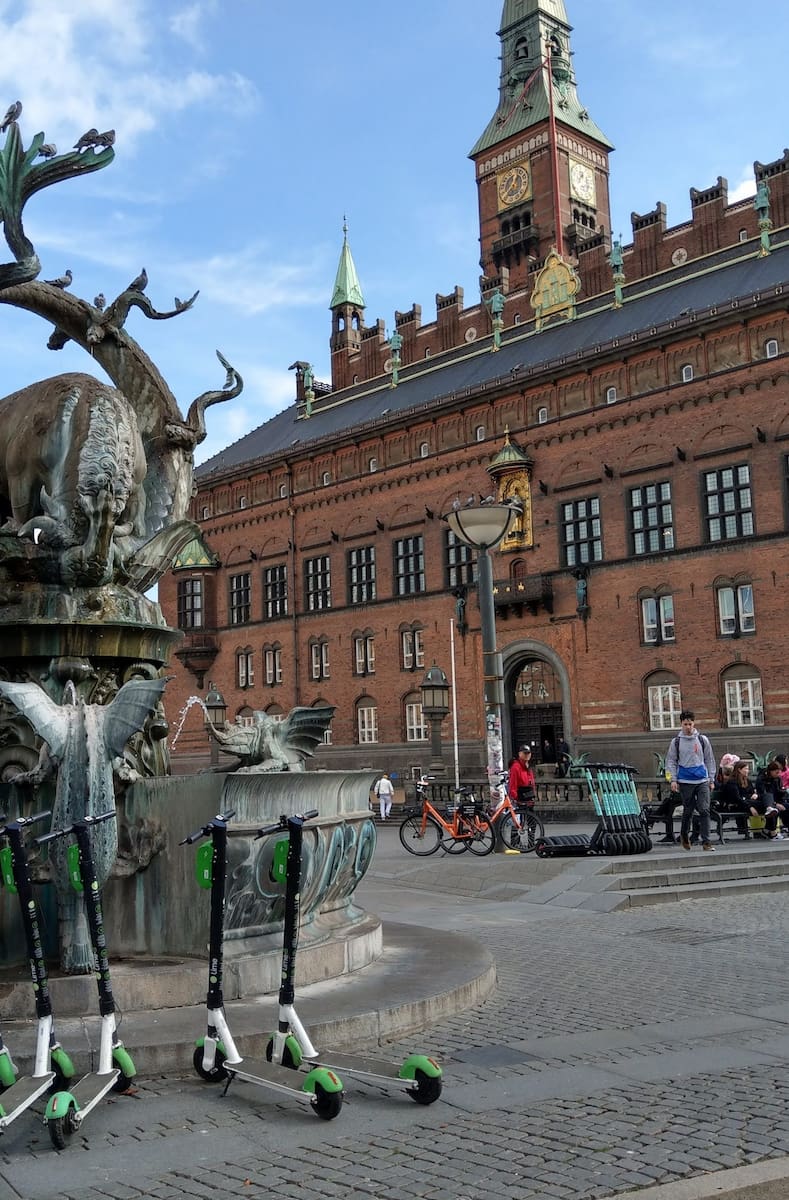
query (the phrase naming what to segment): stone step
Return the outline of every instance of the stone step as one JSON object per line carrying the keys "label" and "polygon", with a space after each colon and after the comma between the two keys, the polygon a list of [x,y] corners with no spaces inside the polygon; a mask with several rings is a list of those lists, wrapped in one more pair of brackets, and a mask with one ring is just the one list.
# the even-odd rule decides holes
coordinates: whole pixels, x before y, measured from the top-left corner
{"label": "stone step", "polygon": [[745,842],[730,847],[726,844],[719,846],[716,842],[714,853],[709,855],[698,847],[693,847],[690,852],[680,849],[663,851],[662,846],[659,853],[646,858],[642,855],[613,857],[607,860],[601,872],[613,875],[626,875],[649,861],[650,865],[659,857],[661,867],[691,869],[698,865],[700,858],[714,860],[715,864],[731,865],[770,861],[785,861],[789,865],[789,841],[782,840],[776,844],[763,841]]}
{"label": "stone step", "polygon": [[755,893],[776,892],[789,890],[789,874],[768,876],[755,876],[742,879],[730,879],[714,882],[681,885],[666,887],[637,889],[621,894],[622,902],[614,908],[631,908],[691,899],[703,899],[734,898]]}
{"label": "stone step", "polygon": [[714,858],[710,861],[681,868],[675,865],[661,869],[656,867],[652,870],[611,876],[600,875],[596,878],[606,880],[605,889],[627,891],[676,886],[688,887],[701,884],[721,882],[728,880],[744,880],[752,878],[772,878],[785,875],[789,878],[789,860],[779,861],[755,861],[744,863],[721,863]]}

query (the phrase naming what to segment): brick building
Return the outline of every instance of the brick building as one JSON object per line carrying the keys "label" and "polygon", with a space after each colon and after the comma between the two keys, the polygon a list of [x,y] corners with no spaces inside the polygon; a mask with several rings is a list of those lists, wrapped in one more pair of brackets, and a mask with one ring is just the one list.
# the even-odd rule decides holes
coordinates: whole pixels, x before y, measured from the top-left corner
{"label": "brick building", "polygon": [[[315,381],[308,361],[294,363],[296,395],[292,406],[198,468],[193,514],[203,530],[159,587],[165,616],[185,632],[168,695],[170,722],[191,693],[219,687],[231,719],[249,720],[256,709],[279,715],[294,706],[329,702],[338,709],[319,766],[370,765],[409,775],[429,760],[419,687],[426,670],[436,661],[455,681],[458,755],[463,770],[482,767],[484,730],[480,633],[472,553],[455,541],[441,515],[469,497],[521,497],[524,516],[494,557],[497,630],[505,677],[504,745],[533,741],[549,760],[560,738],[593,757],[625,759],[651,775],[685,704],[719,750],[789,749],[789,691],[783,665],[789,484],[789,155],[755,167],[756,198],[729,205],[725,180],[691,195],[692,221],[669,229],[664,206],[633,218],[632,244],[611,242],[607,141],[579,100],[571,57],[571,33],[563,0],[505,0],[501,26],[501,74],[497,110],[471,151],[479,197],[481,262],[480,302],[466,309],[461,289],[436,297],[436,320],[422,325],[420,306],[396,314],[396,333],[387,341],[383,320],[367,321],[364,296],[346,234],[331,300],[332,382]],[[186,721],[174,755],[174,769],[208,753],[205,736],[196,718]],[[442,727],[451,768],[452,717]]]}

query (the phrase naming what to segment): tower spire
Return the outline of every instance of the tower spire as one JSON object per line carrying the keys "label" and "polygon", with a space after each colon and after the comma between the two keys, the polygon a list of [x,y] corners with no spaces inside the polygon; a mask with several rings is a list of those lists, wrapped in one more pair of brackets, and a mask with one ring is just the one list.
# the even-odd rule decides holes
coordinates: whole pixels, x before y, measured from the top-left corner
{"label": "tower spire", "polygon": [[345,215],[343,221],[343,244],[340,256],[330,307],[332,309],[339,305],[350,305],[364,310],[365,303],[350,247],[348,241],[348,224]]}

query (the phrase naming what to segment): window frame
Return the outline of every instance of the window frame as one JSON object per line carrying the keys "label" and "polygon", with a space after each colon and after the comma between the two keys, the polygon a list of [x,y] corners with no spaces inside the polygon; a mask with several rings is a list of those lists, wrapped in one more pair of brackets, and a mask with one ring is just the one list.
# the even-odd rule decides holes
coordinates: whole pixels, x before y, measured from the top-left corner
{"label": "window frame", "polygon": [[280,562],[263,568],[263,618],[268,621],[282,618],[288,616],[288,566],[286,562]]}
{"label": "window frame", "polygon": [[250,572],[243,572],[229,577],[229,623],[231,627],[249,624],[251,619],[251,577]]}
{"label": "window frame", "polygon": [[[738,538],[752,537],[756,535],[750,463],[739,462],[733,465],[702,473],[703,503],[706,537],[708,544],[715,545]],[[734,477],[729,484],[725,477],[730,474],[738,476],[736,483]],[[748,505],[742,503],[742,497],[747,491]],[[744,472],[748,475],[744,483],[739,477]],[[715,526],[719,526],[719,533],[715,536]],[[716,507],[710,506],[714,498]]]}
{"label": "window frame", "polygon": [[[637,557],[673,551],[676,547],[671,484],[670,480],[661,480],[633,487],[628,490],[627,500],[631,555]],[[644,545],[639,548],[639,537],[644,539]],[[657,495],[659,490],[668,494]],[[654,497],[650,496],[651,491],[655,492]],[[666,517],[665,508],[669,510]],[[650,544],[656,540],[658,544]]]}
{"label": "window frame", "polygon": [[329,641],[326,637],[310,639],[309,647],[310,651],[310,679],[313,681],[326,680],[330,678],[330,664]]}
{"label": "window frame", "polygon": [[246,690],[254,686],[254,650],[250,647],[244,647],[236,650],[235,656],[236,664],[236,685],[239,690]]}
{"label": "window frame", "polygon": [[393,593],[397,598],[422,594],[426,591],[426,579],[424,538],[423,534],[414,534],[393,540]]}
{"label": "window frame", "polygon": [[375,674],[375,634],[366,632],[356,633],[352,637],[353,647],[353,653],[354,675],[359,676],[367,676]]}
{"label": "window frame", "polygon": [[407,698],[404,702],[404,721],[405,741],[410,744],[427,741],[429,737],[428,725],[424,715],[421,699]]}
{"label": "window frame", "polygon": [[646,680],[648,725],[650,732],[661,732],[677,730],[679,723],[679,715],[682,710],[681,687],[679,682],[667,679],[662,682],[652,683]]}
{"label": "window frame", "polygon": [[348,549],[346,556],[346,573],[348,593],[348,601],[349,605],[367,604],[375,601],[377,597],[376,574],[376,549],[374,543]]}
{"label": "window frame", "polygon": [[281,684],[283,680],[281,646],[277,643],[263,646],[264,679],[267,686],[277,686]]}
{"label": "window frame", "polygon": [[[367,698],[356,703],[356,723],[357,745],[368,745],[377,744],[379,740],[378,715],[378,708],[374,701]],[[369,718],[366,714],[370,714]]]}
{"label": "window frame", "polygon": [[[759,728],[765,725],[762,680],[758,675],[748,677],[723,677],[724,706],[727,728]],[[761,720],[734,720],[737,715],[741,716],[744,712],[759,713]],[[741,704],[743,688],[747,693],[747,705]],[[738,696],[732,695],[736,687]]]}
{"label": "window frame", "polygon": [[181,630],[187,631],[205,628],[205,581],[202,576],[194,576],[177,580],[177,627]]}
{"label": "window frame", "polygon": [[304,586],[305,608],[308,612],[317,612],[331,609],[331,556],[326,554],[304,559]]}
{"label": "window frame", "polygon": [[[561,502],[560,511],[561,557],[566,568],[576,568],[603,561],[602,530],[602,514],[600,497],[595,495]],[[581,506],[591,505],[593,510],[588,513],[581,511]],[[592,527],[591,535],[583,531],[587,523],[591,523]],[[589,547],[597,550],[589,555]],[[568,537],[568,530],[572,530],[572,535]]]}
{"label": "window frame", "polygon": [[401,670],[408,671],[415,671],[424,668],[425,657],[424,642],[424,629],[420,626],[413,626],[400,629],[401,665]]}
{"label": "window frame", "polygon": [[[722,637],[737,637],[756,633],[755,600],[754,589],[750,581],[718,583],[715,588],[718,634]],[[724,605],[724,598],[728,601]]]}
{"label": "window frame", "polygon": [[[664,592],[649,596],[642,596],[641,601],[641,628],[642,644],[649,646],[657,646],[666,643],[673,643],[676,639],[676,632],[673,593]],[[648,614],[647,610],[649,606],[654,606],[654,615]],[[654,630],[654,634],[650,636],[650,630]]]}

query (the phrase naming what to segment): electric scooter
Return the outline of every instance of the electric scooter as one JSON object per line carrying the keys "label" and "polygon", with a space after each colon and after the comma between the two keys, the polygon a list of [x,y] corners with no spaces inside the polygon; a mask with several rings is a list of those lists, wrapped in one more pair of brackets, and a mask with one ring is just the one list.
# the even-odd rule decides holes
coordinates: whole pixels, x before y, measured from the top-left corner
{"label": "electric scooter", "polygon": [[45,959],[43,954],[37,905],[33,892],[26,851],[22,837],[22,830],[49,817],[49,810],[26,818],[21,817],[0,827],[0,835],[7,843],[0,852],[0,873],[7,891],[18,895],[26,945],[29,969],[34,990],[37,1027],[36,1044],[32,1076],[19,1076],[11,1055],[0,1036],[0,1133],[48,1089],[67,1086],[75,1071],[69,1057],[56,1039]]}
{"label": "electric scooter", "polygon": [[376,1058],[360,1055],[316,1050],[296,1012],[294,981],[299,929],[299,908],[304,824],[318,815],[317,809],[305,813],[280,817],[279,822],[260,829],[257,838],[286,831],[289,839],[280,841],[275,848],[272,875],[275,880],[285,880],[285,900],[282,979],[279,994],[278,1029],[268,1042],[267,1057],[292,1069],[321,1066],[386,1085],[399,1084],[418,1104],[429,1105],[438,1100],[442,1090],[442,1069],[433,1058],[420,1054],[412,1054],[400,1065]]}
{"label": "electric scooter", "polygon": [[228,824],[235,812],[226,812],[216,816],[201,829],[185,838],[180,844],[193,844],[205,838],[212,839],[198,850],[196,865],[198,884],[210,891],[209,977],[206,1003],[207,1013],[207,1031],[205,1037],[198,1040],[193,1057],[193,1065],[198,1075],[207,1082],[226,1081],[223,1096],[235,1078],[285,1094],[309,1104],[318,1116],[327,1120],[335,1118],[342,1111],[343,1083],[333,1070],[309,1063],[305,1072],[296,1073],[281,1063],[241,1057],[229,1028],[223,1000],[223,950]]}
{"label": "electric scooter", "polygon": [[109,1092],[126,1092],[135,1078],[136,1071],[131,1057],[118,1036],[115,1016],[116,1008],[112,991],[101,898],[92,851],[90,829],[101,822],[115,818],[115,810],[92,817],[86,817],[66,828],[52,832],[36,840],[40,845],[73,834],[77,840],[69,847],[67,858],[72,887],[83,896],[95,962],[101,1024],[98,1070],[89,1072],[69,1090],[60,1090],[50,1097],[44,1117],[53,1146],[59,1150],[64,1150],[73,1133],[78,1130],[87,1116]]}

